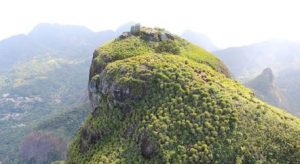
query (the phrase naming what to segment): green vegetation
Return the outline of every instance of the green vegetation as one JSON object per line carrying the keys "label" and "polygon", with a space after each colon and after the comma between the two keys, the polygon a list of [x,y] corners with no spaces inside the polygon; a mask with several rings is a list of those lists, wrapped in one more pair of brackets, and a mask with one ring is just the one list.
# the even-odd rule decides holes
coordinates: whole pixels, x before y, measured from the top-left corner
{"label": "green vegetation", "polygon": [[171,40],[164,40],[166,41],[162,41],[156,48],[156,52],[161,53],[166,53],[164,52],[168,53],[175,54],[180,54],[180,49],[179,45],[175,44],[177,43]]}
{"label": "green vegetation", "polygon": [[[113,41],[102,46],[95,51],[94,56],[95,57],[93,66],[97,66],[97,68],[92,67],[92,72],[96,74],[99,73],[95,70],[103,69],[108,63],[118,60],[121,60],[127,58],[140,55],[156,53],[169,53],[187,57],[187,58],[197,62],[206,64],[210,66],[215,70],[219,72],[223,73],[230,78],[229,72],[226,66],[218,58],[201,48],[188,42],[185,40],[177,36],[169,34],[162,29],[153,29],[149,35],[148,32],[149,29],[145,28],[137,35],[131,35],[125,38],[119,38]],[[162,41],[158,40],[160,34],[164,34],[167,33],[170,38]]]}
{"label": "green vegetation", "polygon": [[[91,111],[84,107],[78,107],[83,100],[83,98],[87,98],[87,89],[88,75],[91,59],[91,54],[98,45],[114,38],[119,33],[112,31],[93,32],[84,27],[74,26],[66,26],[55,24],[41,24],[25,35],[18,35],[5,39],[0,42],[0,142],[0,163],[6,164],[25,163],[24,159],[22,159],[20,149],[21,145],[29,134],[41,131],[57,138],[62,138],[67,142],[79,127],[86,116]],[[30,156],[39,160],[38,153],[37,156]],[[41,163],[52,163],[50,161]],[[47,142],[53,144],[54,142]]]}
{"label": "green vegetation", "polygon": [[[272,107],[257,99],[251,91],[235,81],[229,78],[221,62],[217,58],[205,51],[177,37],[172,37],[167,41],[160,41],[144,40],[139,37],[144,36],[142,28],[141,33],[118,39],[96,50],[91,68],[90,85],[90,94],[99,99],[91,99],[93,103],[98,103],[97,107],[71,143],[66,163],[225,163],[299,163],[300,149],[300,123],[299,119],[276,108]],[[177,48],[171,47],[168,42],[178,46],[180,50],[177,54]],[[156,36],[157,32],[150,35]],[[159,44],[165,44],[160,48]],[[91,86],[93,82],[97,86]]]}
{"label": "green vegetation", "polygon": [[[22,141],[26,135],[33,131],[36,131],[35,127],[41,122],[47,121],[51,118],[61,113],[72,109],[69,109],[77,106],[73,103],[78,103],[78,100],[84,96],[86,88],[88,69],[87,70],[89,64],[88,59],[82,60],[69,60],[52,56],[45,56],[43,57],[37,57],[26,62],[22,62],[12,70],[3,75],[2,81],[5,85],[0,86],[0,146],[0,160],[4,163],[20,163],[19,152],[19,148]],[[71,130],[73,135],[79,127],[79,123],[72,126],[77,129],[66,129],[60,128],[60,133],[69,133]],[[73,118],[77,121],[83,121],[86,115],[82,115],[81,119]],[[69,139],[73,136],[63,136],[60,134],[63,138]],[[5,98],[1,96],[6,94],[10,94]],[[47,126],[52,126],[53,122],[46,122],[50,124]],[[89,110],[84,112],[90,112]]]}

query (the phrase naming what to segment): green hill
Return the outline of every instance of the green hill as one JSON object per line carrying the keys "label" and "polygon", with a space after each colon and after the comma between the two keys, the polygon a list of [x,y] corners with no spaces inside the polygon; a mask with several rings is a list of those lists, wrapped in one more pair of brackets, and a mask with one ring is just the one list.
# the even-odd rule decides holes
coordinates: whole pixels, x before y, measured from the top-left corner
{"label": "green hill", "polygon": [[272,107],[257,99],[251,91],[229,77],[226,67],[213,55],[190,43],[161,29],[140,28],[135,25],[130,33],[125,33],[113,41],[99,48],[95,51],[91,68],[89,85],[90,99],[95,109],[76,136],[70,146],[66,163],[225,163],[299,163],[300,149],[300,120],[293,116],[279,109]]}

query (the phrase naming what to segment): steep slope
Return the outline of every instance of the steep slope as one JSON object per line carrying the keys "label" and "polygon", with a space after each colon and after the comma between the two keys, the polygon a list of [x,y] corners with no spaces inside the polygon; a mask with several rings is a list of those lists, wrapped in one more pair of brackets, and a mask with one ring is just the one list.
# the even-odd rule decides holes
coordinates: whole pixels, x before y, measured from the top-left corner
{"label": "steep slope", "polygon": [[262,73],[254,79],[246,83],[245,85],[253,90],[256,95],[257,96],[261,99],[273,105],[284,109],[289,110],[288,104],[283,94],[280,90],[276,84],[275,86],[274,78],[275,78],[273,73],[271,69],[269,68],[265,68]]}
{"label": "steep slope", "polygon": [[125,33],[114,41],[99,48],[95,51],[90,72],[90,82],[89,86],[90,98],[94,106],[94,111],[83,126],[70,146],[67,163],[203,163],[219,163],[223,162],[234,163],[244,163],[267,162],[272,163],[299,162],[300,148],[300,143],[298,139],[300,134],[300,120],[278,109],[272,107],[258,100],[251,91],[238,83],[228,78],[227,70],[216,57],[179,38],[160,29],[139,28],[139,26],[133,26],[131,33]]}

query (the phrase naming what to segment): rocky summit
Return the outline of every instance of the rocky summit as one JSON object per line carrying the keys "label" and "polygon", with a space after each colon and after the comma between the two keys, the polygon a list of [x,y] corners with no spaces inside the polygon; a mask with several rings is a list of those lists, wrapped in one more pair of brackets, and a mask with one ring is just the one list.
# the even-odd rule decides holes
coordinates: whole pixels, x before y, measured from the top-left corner
{"label": "rocky summit", "polygon": [[148,28],[137,25],[132,27],[130,32],[125,32],[119,37],[95,50],[90,70],[89,87],[90,100],[94,108],[93,112],[82,127],[70,145],[66,163],[299,163],[300,149],[300,120],[280,109],[275,108],[261,101],[255,97],[253,92],[239,83],[231,79],[227,68],[217,57],[201,48],[194,45],[179,37],[159,28]]}
{"label": "rocky summit", "polygon": [[288,103],[284,95],[275,82],[274,78],[275,79],[272,69],[268,68],[265,68],[262,73],[252,80],[246,83],[245,85],[253,90],[254,93],[261,99],[271,104],[272,105],[279,107],[288,111],[289,111],[289,108]]}

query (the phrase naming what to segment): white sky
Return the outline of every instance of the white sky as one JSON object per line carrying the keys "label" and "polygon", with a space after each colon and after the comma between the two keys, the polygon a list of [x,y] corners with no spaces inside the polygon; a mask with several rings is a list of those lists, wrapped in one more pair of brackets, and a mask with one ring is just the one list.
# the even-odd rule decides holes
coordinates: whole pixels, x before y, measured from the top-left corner
{"label": "white sky", "polygon": [[99,31],[107,29],[115,29],[122,24],[130,21],[139,22],[143,25],[150,26],[157,26],[165,28],[172,32],[179,33],[187,29],[193,30],[206,35],[219,47],[237,46],[270,39],[275,38],[280,38],[292,40],[300,40],[300,1],[294,0],[226,0],[153,0],[51,0],[0,0],[0,40],[15,34],[30,32],[33,27],[39,23],[53,23],[83,25],[95,31]]}

